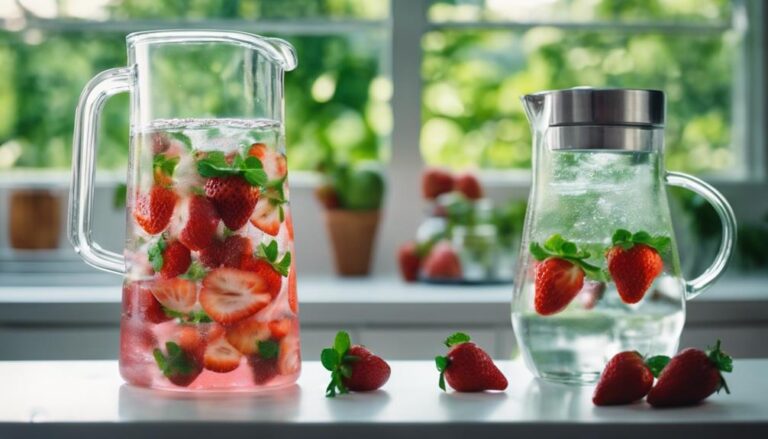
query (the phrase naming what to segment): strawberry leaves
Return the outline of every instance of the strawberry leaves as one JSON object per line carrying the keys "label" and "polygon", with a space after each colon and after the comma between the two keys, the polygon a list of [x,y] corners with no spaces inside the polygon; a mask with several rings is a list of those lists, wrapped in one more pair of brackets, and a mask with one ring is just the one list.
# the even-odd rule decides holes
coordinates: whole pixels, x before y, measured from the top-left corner
{"label": "strawberry leaves", "polygon": [[153,356],[161,372],[167,377],[179,375],[183,376],[195,373],[197,367],[194,361],[179,345],[174,342],[166,342],[166,355],[158,348],[153,349]]}
{"label": "strawberry leaves", "polygon": [[267,183],[267,176],[262,164],[258,158],[250,156],[244,159],[241,155],[235,154],[229,158],[222,152],[218,151],[208,152],[208,154],[197,162],[197,173],[206,178],[239,176],[245,179],[251,186],[262,187]]}
{"label": "strawberry leaves", "polygon": [[291,252],[286,252],[284,256],[278,261],[278,245],[276,240],[272,240],[268,245],[261,243],[258,248],[257,252],[258,256],[266,260],[274,269],[277,272],[284,277],[288,275],[291,264]]}
{"label": "strawberry leaves", "polygon": [[591,255],[588,251],[581,249],[573,242],[566,240],[559,234],[553,234],[541,245],[536,242],[532,242],[529,247],[530,252],[536,260],[541,261],[553,257],[567,260],[575,264],[581,268],[589,278],[599,281],[605,281],[608,276],[603,270],[596,266],[585,262]]}
{"label": "strawberry leaves", "polygon": [[668,364],[671,360],[670,357],[663,355],[656,355],[658,356],[653,356],[646,359],[645,363],[653,375],[654,377],[658,378],[662,371]]}
{"label": "strawberry leaves", "polygon": [[[733,359],[720,349],[721,341],[717,340],[714,348],[709,348],[706,352],[707,356],[712,363],[720,372],[732,372],[733,368]],[[724,378],[721,373],[720,375],[721,383],[717,390],[719,392],[720,389],[725,389],[726,393],[730,395],[730,391]]]}
{"label": "strawberry leaves", "polygon": [[350,363],[360,360],[358,357],[348,354],[351,344],[350,335],[344,331],[339,331],[336,336],[332,347],[321,350],[321,362],[325,369],[331,371],[331,381],[327,387],[325,395],[330,398],[335,397],[337,393],[342,394],[348,393],[349,390],[343,382],[343,378],[349,378],[352,374]]}
{"label": "strawberry leaves", "polygon": [[[446,391],[445,380],[445,372],[450,364],[450,360],[444,356],[435,356],[435,363],[438,371],[440,372],[438,385],[441,390]],[[467,333],[457,332],[447,337],[443,345],[450,348],[456,345],[469,342],[471,339]]]}
{"label": "strawberry leaves", "polygon": [[617,229],[612,236],[612,242],[613,246],[619,246],[626,250],[630,249],[636,244],[643,244],[653,248],[659,253],[663,253],[668,249],[671,244],[671,238],[666,236],[651,236],[647,231],[639,231],[634,234],[627,230],[623,229]]}

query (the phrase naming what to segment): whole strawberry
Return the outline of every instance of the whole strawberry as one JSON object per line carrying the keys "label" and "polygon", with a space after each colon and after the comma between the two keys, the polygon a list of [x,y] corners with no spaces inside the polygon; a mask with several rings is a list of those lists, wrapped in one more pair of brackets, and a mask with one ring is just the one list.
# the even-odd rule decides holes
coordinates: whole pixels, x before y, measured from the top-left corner
{"label": "whole strawberry", "polygon": [[139,225],[149,234],[154,235],[159,233],[166,229],[170,222],[174,209],[179,199],[178,195],[171,189],[157,184],[152,187],[148,193],[139,195],[137,198],[133,213],[134,218]]}
{"label": "whole strawberry", "polygon": [[457,253],[450,242],[446,241],[441,241],[434,245],[430,251],[425,257],[422,264],[422,274],[427,278],[434,280],[452,280],[461,279],[462,273],[461,262]]}
{"label": "whole strawberry", "polygon": [[558,233],[549,237],[542,246],[535,242],[530,243],[530,252],[535,259],[540,261],[536,266],[534,289],[534,307],[537,313],[544,316],[553,315],[565,309],[583,288],[585,275],[594,280],[599,281],[603,279],[604,275],[600,269],[584,261],[590,257],[590,253],[579,249],[575,243],[563,239]]}
{"label": "whole strawberry", "polygon": [[335,338],[333,347],[324,349],[321,353],[321,361],[324,367],[331,372],[331,381],[326,389],[326,397],[334,397],[339,393],[343,394],[349,391],[372,391],[380,388],[388,381],[391,371],[390,366],[381,358],[375,355],[362,346],[358,345],[352,345],[348,333],[339,330]]}
{"label": "whole strawberry", "polygon": [[455,177],[454,182],[454,189],[462,193],[466,197],[471,200],[476,200],[483,197],[483,190],[476,176],[470,173],[464,173]]}
{"label": "whole strawberry", "polygon": [[643,398],[653,386],[654,376],[651,370],[646,364],[644,358],[637,351],[626,351],[617,354],[607,363],[601,375],[593,395],[593,403],[598,406],[630,404]]}
{"label": "whole strawberry", "polygon": [[401,246],[398,251],[398,260],[402,277],[407,282],[415,282],[418,278],[421,261],[418,246],[415,242],[408,242]]}
{"label": "whole strawberry", "polygon": [[669,407],[693,405],[705,399],[722,388],[728,393],[730,392],[721,372],[729,372],[733,371],[732,358],[720,349],[720,340],[718,340],[714,348],[706,351],[691,348],[685,349],[677,354],[662,371],[655,386],[648,393],[647,402],[655,407]]}
{"label": "whole strawberry", "polygon": [[190,266],[191,262],[191,255],[190,250],[178,241],[170,241],[160,238],[148,251],[148,258],[155,272],[158,272],[163,279],[170,279],[184,274]]}
{"label": "whole strawberry", "polygon": [[205,196],[199,195],[195,195],[190,198],[188,205],[187,218],[186,223],[180,233],[178,238],[188,249],[197,251],[202,250],[210,246],[214,243],[216,231],[220,220],[216,210],[212,203]]}
{"label": "whole strawberry", "polygon": [[426,168],[422,175],[422,189],[424,198],[428,200],[434,200],[441,194],[450,192],[453,190],[454,182],[453,176],[449,171],[439,168]]}
{"label": "whole strawberry", "polygon": [[259,195],[259,189],[250,185],[245,179],[237,176],[231,176],[229,177],[219,177],[209,178],[205,185],[205,193],[212,202],[225,225],[232,230],[237,230],[244,226],[248,221],[256,205]]}
{"label": "whole strawberry", "polygon": [[671,242],[670,238],[661,236],[651,237],[647,232],[641,231],[633,234],[627,230],[619,229],[614,232],[612,239],[613,246],[606,253],[608,270],[612,277],[620,296],[625,303],[632,304],[639,302],[643,297],[654,281],[663,270],[664,265],[660,253],[664,252]]}
{"label": "whole strawberry", "polygon": [[487,353],[472,342],[467,334],[457,332],[446,339],[445,344],[450,349],[446,356],[437,356],[435,360],[437,368],[440,373],[439,386],[442,390],[446,390],[445,381],[457,392],[476,392],[488,390],[505,390],[508,385],[507,379],[496,366],[491,358]]}

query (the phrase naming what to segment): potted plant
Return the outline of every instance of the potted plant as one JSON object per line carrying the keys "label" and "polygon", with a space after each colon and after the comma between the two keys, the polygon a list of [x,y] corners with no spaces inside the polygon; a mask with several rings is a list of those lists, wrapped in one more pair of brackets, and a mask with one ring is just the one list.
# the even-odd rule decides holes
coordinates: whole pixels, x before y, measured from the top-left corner
{"label": "potted plant", "polygon": [[380,210],[385,188],[382,170],[379,164],[367,162],[354,165],[333,163],[323,166],[322,171],[324,175],[323,182],[316,190],[316,196],[324,208],[325,223],[329,234],[337,273],[342,276],[363,276],[369,274],[374,244],[380,219]]}

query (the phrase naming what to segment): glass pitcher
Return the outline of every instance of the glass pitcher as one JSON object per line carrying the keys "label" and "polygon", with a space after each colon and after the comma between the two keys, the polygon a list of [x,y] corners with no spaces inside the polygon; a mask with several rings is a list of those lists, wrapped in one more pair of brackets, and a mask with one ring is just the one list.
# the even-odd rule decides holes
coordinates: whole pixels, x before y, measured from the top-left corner
{"label": "glass pitcher", "polygon": [[[568,383],[595,382],[607,361],[619,351],[636,350],[645,355],[674,354],[685,319],[685,303],[710,286],[725,269],[733,248],[736,221],[732,210],[721,194],[703,181],[684,174],[665,171],[663,157],[664,95],[661,91],[577,88],[526,95],[522,98],[533,132],[533,178],[519,257],[512,306],[512,320],[518,344],[528,368],[539,378]],[[677,186],[692,190],[712,204],[722,221],[722,240],[714,263],[700,276],[690,282],[682,278],[665,185]]]}
{"label": "glass pitcher", "polygon": [[[69,237],[75,249],[89,265],[124,276],[121,323],[120,373],[127,382],[140,386],[179,390],[253,390],[295,383],[300,371],[299,327],[293,252],[293,231],[289,207],[284,135],[283,76],[297,65],[293,47],[282,40],[235,32],[171,30],[135,33],[127,37],[128,67],[102,71],[84,88],[77,110],[73,147],[73,172],[70,200]],[[124,255],[104,249],[91,238],[95,146],[100,112],[107,98],[121,92],[131,92],[130,147],[127,191],[127,225]]]}

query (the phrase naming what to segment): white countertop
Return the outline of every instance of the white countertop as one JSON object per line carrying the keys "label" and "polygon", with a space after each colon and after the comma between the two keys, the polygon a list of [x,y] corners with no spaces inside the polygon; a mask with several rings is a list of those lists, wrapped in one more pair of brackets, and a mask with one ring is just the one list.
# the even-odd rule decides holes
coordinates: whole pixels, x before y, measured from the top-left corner
{"label": "white countertop", "polygon": [[519,362],[497,362],[511,383],[506,392],[473,394],[443,393],[437,388],[437,373],[432,362],[392,362],[392,377],[383,389],[375,392],[345,395],[332,399],[323,397],[329,374],[316,362],[306,362],[298,385],[267,393],[200,395],[147,390],[126,385],[120,380],[115,361],[39,362],[0,362],[0,437],[150,437],[235,437],[242,434],[252,438],[278,437],[393,437],[491,437],[520,438],[533,433],[538,437],[616,437],[666,437],[665,433],[691,437],[722,437],[725,432],[731,437],[768,437],[768,360],[736,360],[733,374],[727,375],[732,395],[718,394],[699,406],[673,409],[653,409],[644,403],[618,407],[594,407],[591,402],[592,387],[573,387],[535,381]]}

